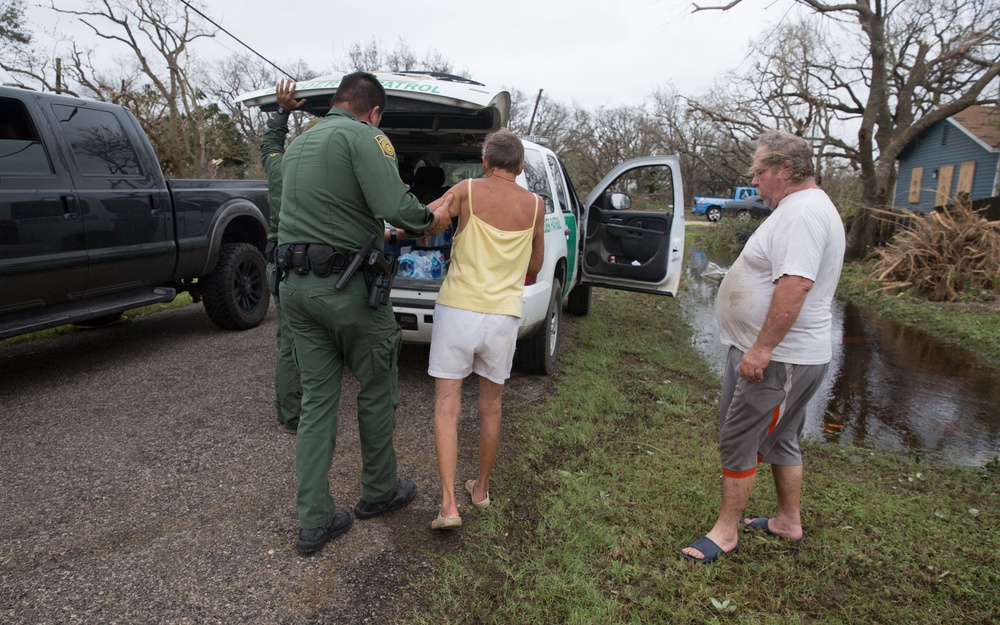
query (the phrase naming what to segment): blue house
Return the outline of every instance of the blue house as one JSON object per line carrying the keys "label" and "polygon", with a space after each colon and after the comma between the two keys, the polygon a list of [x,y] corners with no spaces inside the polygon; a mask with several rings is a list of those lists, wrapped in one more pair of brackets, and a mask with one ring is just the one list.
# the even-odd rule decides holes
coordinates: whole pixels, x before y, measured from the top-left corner
{"label": "blue house", "polygon": [[948,205],[966,194],[973,200],[1000,196],[1000,111],[994,106],[980,106],[976,105],[932,126],[905,147],[898,158],[898,176],[894,198],[895,207],[914,211],[927,212],[938,206]]}

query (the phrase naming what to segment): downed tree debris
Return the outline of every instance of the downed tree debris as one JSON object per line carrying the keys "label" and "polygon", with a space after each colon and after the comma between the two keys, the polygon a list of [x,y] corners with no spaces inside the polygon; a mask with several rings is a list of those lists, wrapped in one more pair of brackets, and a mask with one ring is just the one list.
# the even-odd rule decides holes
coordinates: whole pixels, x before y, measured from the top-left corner
{"label": "downed tree debris", "polygon": [[[908,213],[910,227],[894,236],[884,249],[877,251],[879,257],[871,277],[883,285],[877,290],[913,289],[929,300],[951,302],[978,296],[984,292],[994,294],[1000,289],[1000,222],[990,221],[973,211],[967,203],[957,203],[941,211],[924,214]],[[899,220],[899,212],[881,211],[880,218]]]}

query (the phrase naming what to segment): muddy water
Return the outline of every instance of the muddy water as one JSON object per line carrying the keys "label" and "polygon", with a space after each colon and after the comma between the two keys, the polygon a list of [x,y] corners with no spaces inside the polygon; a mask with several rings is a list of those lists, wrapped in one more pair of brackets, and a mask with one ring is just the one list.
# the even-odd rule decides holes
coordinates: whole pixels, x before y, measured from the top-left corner
{"label": "muddy water", "polygon": [[[809,407],[803,437],[891,452],[936,463],[979,466],[1000,456],[1000,370],[981,363],[974,355],[919,332],[869,314],[850,304],[836,301],[833,312],[834,356],[824,381]],[[724,351],[720,343],[714,305],[719,282],[709,276],[709,261],[726,270],[735,258],[713,257],[692,248],[680,299],[695,329],[695,344],[720,377]]]}

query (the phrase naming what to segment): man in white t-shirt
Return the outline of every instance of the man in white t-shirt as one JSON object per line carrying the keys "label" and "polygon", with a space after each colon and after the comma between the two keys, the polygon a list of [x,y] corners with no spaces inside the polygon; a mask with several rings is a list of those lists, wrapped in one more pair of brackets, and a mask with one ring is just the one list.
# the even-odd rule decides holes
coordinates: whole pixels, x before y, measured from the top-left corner
{"label": "man in white t-shirt", "polygon": [[[831,307],[842,266],[845,247],[844,227],[837,209],[815,181],[811,147],[804,139],[782,132],[768,132],[760,137],[752,166],[753,184],[773,213],[758,228],[721,284],[716,305],[722,342],[729,347],[720,403],[720,452],[723,476],[722,504],[718,518],[710,532],[681,551],[685,558],[707,564],[737,549],[739,526],[798,542],[804,538],[800,514],[802,462],[799,444],[807,404],[821,382],[832,355]],[[741,518],[753,488],[758,461],[771,464],[777,495],[777,509],[775,517]]]}

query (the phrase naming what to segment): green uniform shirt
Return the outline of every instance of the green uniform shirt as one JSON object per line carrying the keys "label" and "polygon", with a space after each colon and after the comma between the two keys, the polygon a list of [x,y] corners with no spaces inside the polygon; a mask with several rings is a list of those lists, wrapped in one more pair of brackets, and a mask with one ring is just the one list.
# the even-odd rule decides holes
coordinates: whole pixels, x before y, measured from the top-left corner
{"label": "green uniform shirt", "polygon": [[279,244],[324,243],[346,253],[358,251],[370,234],[375,234],[382,242],[385,220],[418,237],[423,235],[433,222],[433,214],[412,195],[399,175],[395,151],[387,137],[371,124],[359,121],[352,113],[334,106],[323,120],[291,143],[282,161],[283,187],[279,231]]}
{"label": "green uniform shirt", "polygon": [[270,199],[270,218],[267,239],[271,241],[277,241],[282,188],[281,165],[285,149],[285,140],[288,133],[288,126],[289,112],[275,113],[267,120],[267,130],[263,136],[260,148],[262,165],[268,180],[268,188]]}

